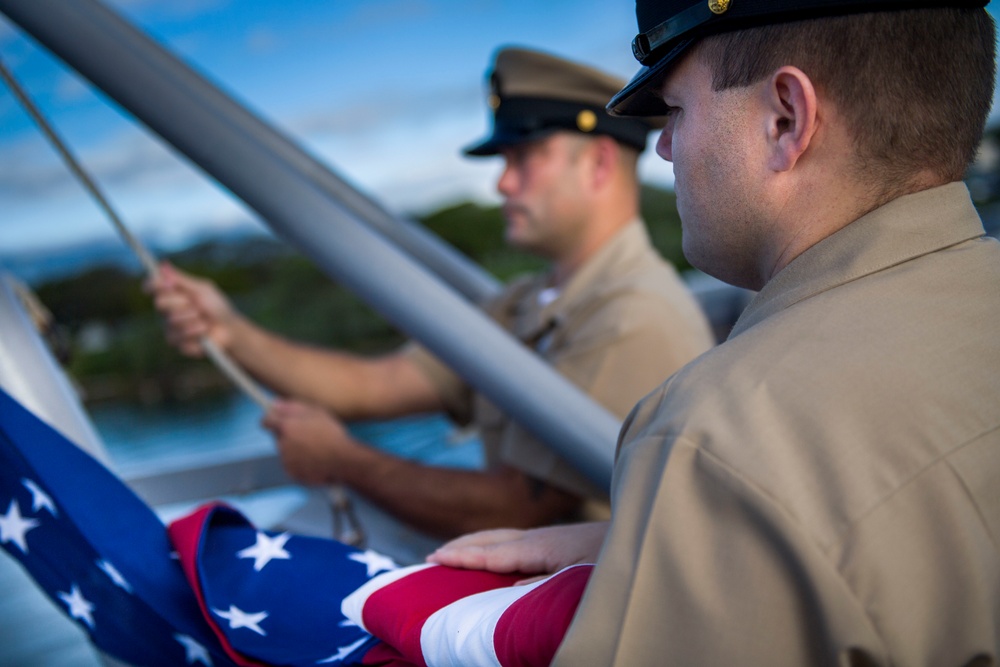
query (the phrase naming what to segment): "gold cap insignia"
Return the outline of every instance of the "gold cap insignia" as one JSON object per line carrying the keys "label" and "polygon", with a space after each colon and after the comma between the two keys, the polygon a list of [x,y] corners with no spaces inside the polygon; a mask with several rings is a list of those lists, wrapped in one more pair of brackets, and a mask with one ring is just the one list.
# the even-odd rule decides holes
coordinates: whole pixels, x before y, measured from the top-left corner
{"label": "gold cap insignia", "polygon": [[729,8],[731,4],[731,0],[708,0],[708,7],[713,13],[718,15],[726,12]]}
{"label": "gold cap insignia", "polygon": [[498,109],[501,103],[500,97],[495,93],[489,95],[487,102],[489,107],[493,110]]}
{"label": "gold cap insignia", "polygon": [[579,112],[576,118],[576,124],[579,130],[583,132],[590,132],[595,129],[598,120],[596,114],[592,111],[588,109],[584,109]]}

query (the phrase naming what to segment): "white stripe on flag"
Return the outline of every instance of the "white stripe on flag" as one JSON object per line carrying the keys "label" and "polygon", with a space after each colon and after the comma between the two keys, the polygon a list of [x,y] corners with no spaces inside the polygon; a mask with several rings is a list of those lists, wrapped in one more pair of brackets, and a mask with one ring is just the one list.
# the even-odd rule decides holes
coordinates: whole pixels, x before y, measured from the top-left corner
{"label": "white stripe on flag", "polygon": [[487,667],[503,667],[498,660],[494,647],[494,633],[498,621],[513,603],[553,578],[559,573],[527,585],[495,589],[468,596],[444,607],[428,617],[421,631],[421,649],[428,667],[465,667],[472,665]]}
{"label": "white stripe on flag", "polygon": [[344,616],[364,629],[370,632],[368,628],[364,626],[363,614],[364,606],[371,595],[381,589],[413,573],[432,567],[440,567],[435,564],[425,563],[401,568],[378,575],[374,577],[343,599],[341,605],[341,611]]}

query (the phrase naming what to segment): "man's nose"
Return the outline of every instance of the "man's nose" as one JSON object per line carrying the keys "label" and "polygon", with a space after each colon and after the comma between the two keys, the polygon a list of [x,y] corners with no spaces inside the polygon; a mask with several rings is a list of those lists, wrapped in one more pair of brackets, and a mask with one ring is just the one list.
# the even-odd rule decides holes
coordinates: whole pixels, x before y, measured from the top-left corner
{"label": "man's nose", "polygon": [[515,192],[517,187],[518,177],[516,170],[509,162],[505,162],[504,168],[496,184],[496,188],[499,193],[504,196],[509,196]]}
{"label": "man's nose", "polygon": [[669,125],[661,131],[661,132],[657,140],[655,149],[657,154],[663,159],[669,162],[672,162],[672,133]]}

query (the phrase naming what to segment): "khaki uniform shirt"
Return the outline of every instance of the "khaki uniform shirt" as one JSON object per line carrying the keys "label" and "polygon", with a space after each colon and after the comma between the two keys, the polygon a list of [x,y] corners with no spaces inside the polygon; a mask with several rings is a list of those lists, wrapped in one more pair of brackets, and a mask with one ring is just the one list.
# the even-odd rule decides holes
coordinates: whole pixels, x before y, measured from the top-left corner
{"label": "khaki uniform shirt", "polygon": [[[543,306],[538,295],[546,288],[547,275],[534,276],[513,283],[485,309],[509,332],[536,351],[568,379],[620,418],[626,416],[637,401],[686,363],[713,345],[708,322],[675,270],[660,257],[650,243],[644,225],[637,220],[624,229],[571,277],[555,300]],[[414,347],[407,352],[421,366],[443,396],[450,412],[461,422],[471,422],[479,428],[489,465],[505,464],[520,469],[535,478],[584,497],[606,498],[607,494],[590,483],[568,463],[510,419],[422,348]]]}
{"label": "khaki uniform shirt", "polygon": [[806,251],[770,281],[750,304],[726,342],[685,368],[640,404],[624,426],[613,485],[613,521],[593,576],[554,665],[583,665],[782,666],[847,665],[946,666],[998,664],[1000,650],[1000,243],[986,236],[963,184],[956,183],[901,198],[867,215]]}

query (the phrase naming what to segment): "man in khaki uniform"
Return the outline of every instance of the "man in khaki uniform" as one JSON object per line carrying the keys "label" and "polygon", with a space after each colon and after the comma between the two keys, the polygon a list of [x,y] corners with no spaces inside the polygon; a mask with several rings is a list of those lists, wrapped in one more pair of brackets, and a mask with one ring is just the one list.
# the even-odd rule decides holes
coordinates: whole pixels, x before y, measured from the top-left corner
{"label": "man in khaki uniform", "polygon": [[987,236],[961,179],[982,134],[994,86],[994,26],[982,3],[898,3],[824,2],[710,2],[638,0],[635,52],[644,67],[609,107],[622,114],[670,113],[657,153],[674,163],[686,254],[693,263],[715,276],[758,292],[725,343],[691,363],[638,405],[622,431],[614,478],[612,522],[523,531],[497,531],[460,538],[431,557],[440,563],[542,574],[578,561],[597,564],[554,665],[988,665],[1000,660],[1000,244]]}
{"label": "man in khaki uniform", "polygon": [[[506,48],[498,53],[491,77],[492,135],[467,151],[472,155],[503,155],[507,165],[496,187],[503,196],[509,243],[552,261],[550,271],[514,283],[485,308],[504,326],[612,412],[624,417],[636,401],[713,343],[705,317],[675,272],[652,248],[638,213],[637,158],[657,120],[614,118],[603,107],[624,82],[595,70],[541,52]],[[158,306],[168,319],[169,337],[187,353],[199,354],[198,337],[208,334],[239,363],[279,393],[300,400],[278,402],[266,416],[265,425],[274,432],[285,467],[296,478],[307,483],[343,482],[397,517],[431,534],[446,536],[502,525],[538,526],[578,516],[608,496],[475,392],[464,381],[416,345],[379,358],[363,358],[340,352],[310,348],[278,338],[242,318],[212,286],[166,267],[156,289]],[[442,409],[480,428],[489,466],[483,472],[428,467],[370,448],[350,436],[337,419],[382,418]]]}

